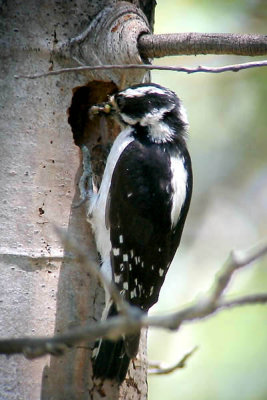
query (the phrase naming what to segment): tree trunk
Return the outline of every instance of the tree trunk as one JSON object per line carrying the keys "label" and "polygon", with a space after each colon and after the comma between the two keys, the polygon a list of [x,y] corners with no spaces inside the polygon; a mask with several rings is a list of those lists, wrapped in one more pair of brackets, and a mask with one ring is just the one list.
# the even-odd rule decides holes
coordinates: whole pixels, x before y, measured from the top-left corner
{"label": "tree trunk", "polygon": [[[81,175],[81,161],[79,145],[86,144],[92,153],[94,176],[100,182],[108,149],[119,129],[100,121],[93,125],[87,117],[87,106],[96,101],[103,98],[115,88],[139,82],[143,79],[143,72],[114,72],[60,75],[33,81],[13,78],[15,74],[30,73],[84,64],[141,62],[136,46],[136,38],[139,33],[148,31],[153,22],[154,1],[140,1],[142,10],[130,4],[125,2],[102,1],[50,2],[46,0],[41,2],[10,0],[1,4],[1,82],[0,101],[1,105],[0,158],[0,193],[0,269],[1,273],[0,316],[1,337],[8,337],[50,335],[100,317],[104,301],[103,289],[72,259],[62,246],[53,228],[53,224],[65,228],[80,243],[87,246],[93,256],[97,257],[95,246],[86,217],[85,207],[72,208],[79,200],[78,182]],[[92,383],[91,357],[91,342],[71,349],[62,357],[46,357],[35,360],[28,360],[22,356],[0,357],[0,397],[7,400],[17,398],[28,400],[45,399],[128,399],[145,399],[147,395],[144,334],[141,356],[130,369],[130,373],[124,384],[120,388],[107,382],[104,387],[98,388]],[[148,16],[148,24],[142,11]]]}

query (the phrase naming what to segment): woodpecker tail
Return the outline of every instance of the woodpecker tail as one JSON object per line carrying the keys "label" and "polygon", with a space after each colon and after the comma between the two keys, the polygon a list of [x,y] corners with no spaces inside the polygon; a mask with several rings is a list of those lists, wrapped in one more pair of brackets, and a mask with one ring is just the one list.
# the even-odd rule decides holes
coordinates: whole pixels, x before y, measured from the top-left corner
{"label": "woodpecker tail", "polygon": [[[124,381],[129,367],[130,360],[137,355],[140,337],[140,333],[132,335],[128,335],[116,341],[112,341],[107,339],[102,339],[95,343],[92,360],[94,377],[104,380],[108,379],[116,381],[120,384]],[[118,314],[114,303],[109,310],[108,317],[109,318]]]}

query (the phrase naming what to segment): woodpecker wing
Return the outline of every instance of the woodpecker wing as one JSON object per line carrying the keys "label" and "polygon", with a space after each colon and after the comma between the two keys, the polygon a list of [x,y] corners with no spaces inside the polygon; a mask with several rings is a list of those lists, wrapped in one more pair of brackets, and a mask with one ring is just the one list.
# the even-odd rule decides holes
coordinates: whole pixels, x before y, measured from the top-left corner
{"label": "woodpecker wing", "polygon": [[178,190],[173,183],[173,172],[171,168],[171,156],[181,157],[181,150],[173,151],[173,145],[171,152],[166,144],[162,152],[162,147],[150,142],[142,142],[135,140],[126,147],[119,159],[113,173],[110,190],[109,218],[110,222],[110,234],[112,247],[111,256],[114,280],[125,297],[130,303],[147,310],[156,302],[168,268],[179,244],[191,196],[192,179],[190,158],[184,146],[183,160],[187,164],[183,167],[189,170],[189,176],[186,185],[186,195],[175,225],[173,226],[171,217],[173,208],[173,202],[177,197],[174,192]]}

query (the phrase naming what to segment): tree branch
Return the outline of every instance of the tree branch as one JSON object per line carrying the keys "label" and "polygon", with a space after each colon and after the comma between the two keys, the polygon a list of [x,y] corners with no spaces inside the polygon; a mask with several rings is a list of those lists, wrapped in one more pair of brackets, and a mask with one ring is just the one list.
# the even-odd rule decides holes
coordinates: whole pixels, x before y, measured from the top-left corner
{"label": "tree branch", "polygon": [[198,348],[196,345],[190,352],[189,352],[185,354],[181,360],[180,360],[175,364],[171,366],[167,366],[162,364],[163,363],[153,363],[149,362],[148,368],[149,366],[148,373],[150,375],[164,375],[169,374],[179,369],[185,368],[187,360],[195,353]]}
{"label": "tree branch", "polygon": [[222,309],[231,308],[238,306],[251,305],[263,304],[267,303],[267,294],[261,293],[259,294],[255,294],[242,297],[238,299],[224,301],[224,302],[218,304],[218,309]]}
{"label": "tree branch", "polygon": [[[233,300],[224,300],[222,296],[230,281],[235,271],[264,256],[267,252],[267,243],[266,245],[255,248],[247,252],[236,252],[232,254],[215,279],[213,284],[207,294],[191,305],[169,315],[157,316],[147,316],[141,312],[137,312],[135,307],[128,306],[132,311],[119,316],[114,317],[107,320],[85,325],[85,326],[73,329],[63,334],[47,338],[32,338],[4,339],[0,340],[0,354],[12,354],[21,353],[30,358],[39,357],[49,353],[55,355],[62,354],[69,347],[81,342],[87,341],[95,341],[97,338],[104,337],[114,340],[124,334],[132,333],[149,326],[174,330],[178,330],[182,323],[196,320],[204,318],[224,309],[238,306],[258,304],[267,304],[267,293],[257,294],[250,296],[246,296]],[[82,257],[81,262],[87,263],[87,261]],[[80,254],[80,250],[76,251]]]}
{"label": "tree branch", "polygon": [[213,284],[205,296],[190,306],[169,316],[159,316],[149,317],[149,326],[163,327],[167,329],[176,330],[179,328],[182,323],[198,319],[202,319],[216,312],[226,308],[248,304],[259,304],[260,299],[262,304],[267,303],[267,293],[254,295],[251,303],[248,302],[249,300],[248,296],[239,298],[234,301],[225,301],[222,297],[223,293],[228,285],[235,271],[264,256],[267,252],[267,243],[263,246],[258,246],[246,252],[232,252],[230,256],[215,278]]}
{"label": "tree branch", "polygon": [[267,55],[267,35],[243,34],[219,33],[179,33],[177,34],[145,34],[140,37],[138,43],[139,52],[143,58],[158,58],[166,56],[181,55],[217,54],[228,54],[248,56],[252,56]]}
{"label": "tree branch", "polygon": [[34,74],[35,75],[14,75],[14,79],[19,79],[23,78],[30,79],[34,79],[67,73],[76,73],[97,70],[124,69],[136,69],[159,70],[163,70],[176,72],[195,73],[199,72],[216,73],[220,73],[229,71],[236,72],[247,69],[253,68],[266,67],[267,65],[267,60],[262,60],[264,61],[250,62],[230,65],[219,67],[207,67],[203,66],[193,67],[171,66],[153,65],[141,64],[143,65],[135,64],[111,65],[85,66],[82,66],[70,68],[65,68],[57,70]]}

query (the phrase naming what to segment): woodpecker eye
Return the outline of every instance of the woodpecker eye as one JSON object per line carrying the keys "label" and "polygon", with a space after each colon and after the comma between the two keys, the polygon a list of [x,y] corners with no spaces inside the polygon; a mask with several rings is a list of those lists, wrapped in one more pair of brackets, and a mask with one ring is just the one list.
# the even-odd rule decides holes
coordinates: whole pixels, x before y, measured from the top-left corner
{"label": "woodpecker eye", "polygon": [[116,102],[120,110],[122,110],[125,105],[126,101],[125,102],[125,97],[121,95],[117,95],[116,98]]}

